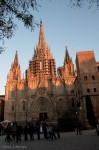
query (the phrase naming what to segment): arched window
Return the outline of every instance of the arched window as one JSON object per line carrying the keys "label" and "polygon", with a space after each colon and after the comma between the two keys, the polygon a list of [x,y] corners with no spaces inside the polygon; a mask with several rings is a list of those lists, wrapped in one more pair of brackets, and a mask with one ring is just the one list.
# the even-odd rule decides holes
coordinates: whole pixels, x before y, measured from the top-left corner
{"label": "arched window", "polygon": [[98,67],[98,73],[99,71],[99,65]]}
{"label": "arched window", "polygon": [[25,105],[25,101],[23,101],[22,104],[22,109],[25,110],[26,109]]}
{"label": "arched window", "polygon": [[73,99],[72,97],[72,107],[75,107],[74,97]]}
{"label": "arched window", "polygon": [[12,102],[11,109],[13,112],[14,110],[14,102]]}
{"label": "arched window", "polygon": [[63,108],[63,99],[60,98],[59,101],[59,105],[61,111]]}
{"label": "arched window", "polygon": [[92,76],[92,79],[95,80],[95,76]]}
{"label": "arched window", "polygon": [[87,76],[84,76],[84,80],[87,80]]}
{"label": "arched window", "polygon": [[97,92],[96,88],[94,88],[94,92]]}
{"label": "arched window", "polygon": [[90,89],[88,87],[87,92],[90,93]]}
{"label": "arched window", "polygon": [[61,103],[63,101],[60,97],[59,102]]}
{"label": "arched window", "polygon": [[81,101],[77,100],[77,105],[78,109],[80,106],[80,102]]}

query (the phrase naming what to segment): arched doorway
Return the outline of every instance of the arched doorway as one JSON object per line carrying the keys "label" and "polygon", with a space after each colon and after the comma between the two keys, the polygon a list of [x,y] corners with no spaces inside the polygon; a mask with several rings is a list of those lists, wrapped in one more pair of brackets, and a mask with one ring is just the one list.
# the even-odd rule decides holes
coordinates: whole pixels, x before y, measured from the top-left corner
{"label": "arched doorway", "polygon": [[39,113],[39,119],[40,121],[44,121],[48,119],[48,115],[47,112],[43,112]]}
{"label": "arched doorway", "polygon": [[30,117],[34,119],[34,120],[39,119],[40,121],[44,121],[48,119],[52,119],[55,115],[55,111],[54,106],[51,100],[47,98],[43,97],[39,97],[39,98],[34,100],[31,106]]}

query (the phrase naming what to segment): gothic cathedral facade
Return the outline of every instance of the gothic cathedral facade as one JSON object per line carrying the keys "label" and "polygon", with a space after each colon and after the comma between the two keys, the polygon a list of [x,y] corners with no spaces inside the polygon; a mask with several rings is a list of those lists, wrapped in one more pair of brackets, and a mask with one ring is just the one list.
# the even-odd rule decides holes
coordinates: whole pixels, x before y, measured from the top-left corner
{"label": "gothic cathedral facade", "polygon": [[[75,104],[77,99],[77,95],[75,93],[75,86],[76,84],[76,92],[79,88],[79,86],[77,90],[77,88],[79,81],[77,84],[77,72],[80,76],[79,70],[78,68],[78,72],[74,70],[74,65],[72,60],[69,55],[67,47],[66,46],[66,51],[63,66],[58,68],[56,71],[56,66],[55,61],[49,47],[47,45],[45,39],[42,21],[40,23],[39,39],[38,44],[34,49],[34,53],[32,58],[29,62],[29,66],[25,73],[25,77],[21,77],[21,72],[20,65],[18,59],[18,53],[16,52],[13,64],[11,66],[9,73],[7,77],[5,95],[5,108],[4,117],[5,121],[6,119],[14,121],[25,121],[38,120],[36,119],[42,120],[55,121],[64,114],[64,112],[72,110],[72,108]],[[79,55],[77,55],[77,63],[79,69],[79,65],[80,64]],[[98,88],[99,83],[98,81],[97,86]],[[98,102],[99,94],[98,96],[97,100]],[[98,76],[99,78],[99,74],[98,72]],[[98,107],[99,109],[99,105],[98,103]],[[81,98],[78,99],[81,100]]]}

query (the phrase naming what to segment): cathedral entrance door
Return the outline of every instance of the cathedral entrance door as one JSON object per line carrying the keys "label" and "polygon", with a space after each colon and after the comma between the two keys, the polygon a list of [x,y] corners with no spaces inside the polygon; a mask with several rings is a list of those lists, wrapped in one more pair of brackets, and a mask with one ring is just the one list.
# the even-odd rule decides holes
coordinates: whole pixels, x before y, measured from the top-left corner
{"label": "cathedral entrance door", "polygon": [[48,118],[47,113],[43,112],[45,113],[39,113],[39,119],[40,121],[44,121]]}

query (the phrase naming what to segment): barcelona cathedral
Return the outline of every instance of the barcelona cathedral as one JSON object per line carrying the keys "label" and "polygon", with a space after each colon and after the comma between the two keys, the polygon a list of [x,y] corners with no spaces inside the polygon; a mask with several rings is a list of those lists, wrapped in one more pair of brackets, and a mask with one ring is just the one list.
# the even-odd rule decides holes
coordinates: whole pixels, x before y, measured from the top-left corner
{"label": "barcelona cathedral", "polygon": [[43,120],[52,121],[57,121],[57,119],[62,117],[65,112],[72,112],[74,117],[78,117],[82,122],[84,124],[88,123],[87,110],[87,101],[86,97],[88,96],[91,100],[93,111],[96,119],[99,119],[99,62],[96,62],[94,54],[94,51],[84,51],[76,53],[76,69],[74,69],[74,65],[72,59],[69,54],[67,47],[66,48],[65,56],[64,57],[63,66],[56,68],[55,59],[54,59],[50,49],[47,45],[45,39],[42,21],[40,21],[40,27],[38,44],[34,49],[34,53],[31,60],[30,59],[28,67],[25,72],[25,76],[22,77],[21,72],[20,65],[18,59],[18,52],[16,51],[15,57],[10,69],[9,68],[9,73],[7,76],[5,94],[5,103],[4,118],[5,120],[20,121],[34,121],[38,119],[41,121]]}

